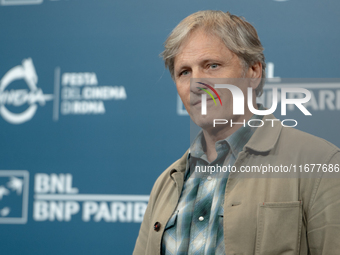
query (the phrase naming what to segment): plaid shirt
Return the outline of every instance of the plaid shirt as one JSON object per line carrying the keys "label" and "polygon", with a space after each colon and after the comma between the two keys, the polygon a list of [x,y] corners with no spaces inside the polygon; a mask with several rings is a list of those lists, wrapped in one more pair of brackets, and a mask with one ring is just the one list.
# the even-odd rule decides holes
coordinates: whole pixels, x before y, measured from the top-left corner
{"label": "plaid shirt", "polygon": [[[190,148],[190,152],[188,156],[187,165],[183,189],[176,209],[166,225],[162,240],[162,255],[176,255],[193,254],[197,255],[206,254],[225,254],[223,227],[223,209],[225,189],[229,173],[227,172],[221,174],[195,171],[196,167],[200,167],[201,170],[208,166],[233,166],[237,157],[256,129],[256,127],[251,127],[247,125],[240,128],[230,136],[223,140],[216,142],[215,146],[218,156],[213,162],[209,162],[202,146],[202,139],[204,139],[202,130],[198,135]],[[262,116],[253,115],[251,119],[262,119]],[[265,109],[260,105],[259,109]],[[256,125],[253,121],[252,125]]]}

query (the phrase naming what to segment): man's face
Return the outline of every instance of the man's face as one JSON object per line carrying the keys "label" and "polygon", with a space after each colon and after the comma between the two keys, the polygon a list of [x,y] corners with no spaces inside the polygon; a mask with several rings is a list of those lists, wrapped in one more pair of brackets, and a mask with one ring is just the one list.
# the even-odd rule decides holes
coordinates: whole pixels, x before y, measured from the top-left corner
{"label": "man's face", "polygon": [[[236,121],[240,119],[244,120],[244,116],[233,116],[232,111],[232,97],[231,92],[227,89],[216,89],[222,101],[222,107],[218,102],[217,106],[209,95],[207,97],[207,115],[201,115],[201,94],[205,92],[196,87],[200,87],[208,90],[216,97],[216,101],[219,102],[216,95],[208,88],[195,82],[190,84],[192,78],[201,78],[194,80],[210,84],[213,88],[217,78],[224,78],[218,79],[219,83],[235,84],[229,82],[232,80],[237,81],[238,85],[246,99],[247,91],[247,87],[252,86],[245,79],[238,79],[236,78],[248,77],[250,72],[243,67],[240,60],[237,55],[230,51],[218,37],[207,34],[203,30],[198,29],[189,36],[180,47],[179,54],[175,57],[174,64],[174,71],[176,86],[179,94],[186,109],[195,123],[203,129],[208,129],[212,128],[213,119],[224,119]],[[247,106],[244,111],[247,112]],[[242,84],[239,83],[242,80]]]}

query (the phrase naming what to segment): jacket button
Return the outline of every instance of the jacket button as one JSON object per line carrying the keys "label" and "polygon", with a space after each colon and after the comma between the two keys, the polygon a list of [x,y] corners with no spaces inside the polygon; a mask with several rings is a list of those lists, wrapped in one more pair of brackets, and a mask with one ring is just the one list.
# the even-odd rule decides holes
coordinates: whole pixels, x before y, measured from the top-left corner
{"label": "jacket button", "polygon": [[157,232],[160,230],[161,224],[158,222],[157,221],[154,225],[154,230]]}

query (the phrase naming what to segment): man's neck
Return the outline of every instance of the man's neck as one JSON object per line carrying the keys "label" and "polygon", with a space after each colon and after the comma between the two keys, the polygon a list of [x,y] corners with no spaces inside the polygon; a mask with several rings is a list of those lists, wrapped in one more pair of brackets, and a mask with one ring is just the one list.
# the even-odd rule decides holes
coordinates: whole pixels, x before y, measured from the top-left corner
{"label": "man's neck", "polygon": [[245,122],[247,126],[247,124],[248,120],[254,115],[250,112],[245,115],[234,120],[233,119],[233,123],[237,122],[241,123],[239,124],[227,125],[222,129],[216,131],[216,129],[208,130],[204,130],[203,128],[203,133],[205,141],[205,152],[207,156],[208,161],[210,162],[214,161],[217,157],[217,154],[215,146],[216,142],[225,139],[234,133],[240,128],[243,127],[243,123]]}

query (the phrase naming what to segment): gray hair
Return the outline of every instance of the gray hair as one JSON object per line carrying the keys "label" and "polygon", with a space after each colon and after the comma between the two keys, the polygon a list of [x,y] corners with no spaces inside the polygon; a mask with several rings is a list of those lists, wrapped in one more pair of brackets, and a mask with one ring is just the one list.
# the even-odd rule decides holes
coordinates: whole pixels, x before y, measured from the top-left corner
{"label": "gray hair", "polygon": [[182,20],[173,30],[164,43],[165,50],[160,55],[163,59],[165,63],[165,67],[169,69],[172,78],[174,81],[174,60],[183,41],[194,31],[198,28],[204,28],[206,32],[219,37],[230,51],[236,54],[239,58],[245,69],[259,62],[262,64],[262,78],[260,83],[256,89],[256,96],[260,96],[262,93],[265,80],[265,58],[263,52],[263,48],[255,28],[242,17],[239,17],[228,12],[225,13],[221,11],[206,10],[194,13]]}

